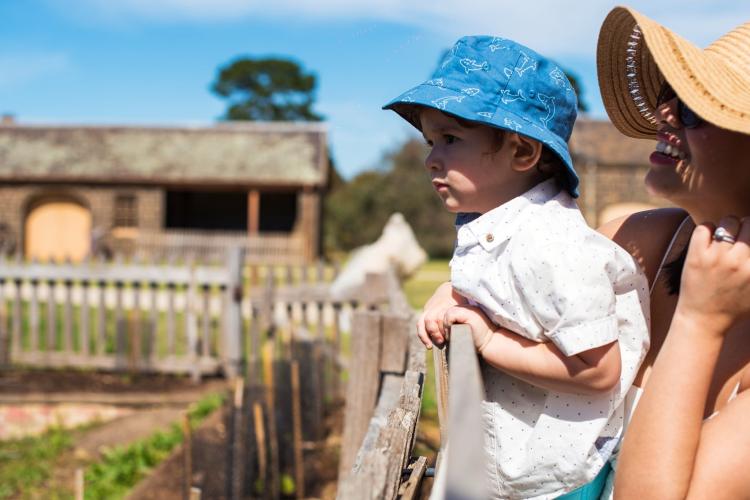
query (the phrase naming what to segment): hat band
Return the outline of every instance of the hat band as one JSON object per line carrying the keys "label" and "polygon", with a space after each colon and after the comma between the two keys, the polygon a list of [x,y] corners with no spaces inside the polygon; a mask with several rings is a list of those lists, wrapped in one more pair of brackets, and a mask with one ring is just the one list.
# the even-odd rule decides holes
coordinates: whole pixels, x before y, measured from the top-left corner
{"label": "hat band", "polygon": [[655,115],[655,111],[643,94],[638,76],[639,76],[638,67],[641,56],[640,52],[643,47],[643,36],[638,23],[633,28],[626,46],[626,63],[625,67],[628,90],[633,101],[637,109],[644,119],[653,125],[657,125],[658,121]]}

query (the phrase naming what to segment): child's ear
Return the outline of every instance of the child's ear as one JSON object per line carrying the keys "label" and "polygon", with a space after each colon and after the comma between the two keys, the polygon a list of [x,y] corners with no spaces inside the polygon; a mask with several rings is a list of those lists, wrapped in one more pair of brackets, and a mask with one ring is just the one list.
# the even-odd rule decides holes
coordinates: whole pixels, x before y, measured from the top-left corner
{"label": "child's ear", "polygon": [[539,161],[542,151],[542,143],[536,140],[531,139],[519,134],[514,133],[510,139],[514,143],[512,162],[512,169],[519,172],[525,172],[535,167]]}

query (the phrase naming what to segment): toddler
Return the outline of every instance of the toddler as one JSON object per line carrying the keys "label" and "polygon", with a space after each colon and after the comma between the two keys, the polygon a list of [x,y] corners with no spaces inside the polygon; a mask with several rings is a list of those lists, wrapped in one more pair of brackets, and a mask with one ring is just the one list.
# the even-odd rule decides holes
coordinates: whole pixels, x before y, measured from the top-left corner
{"label": "toddler", "polygon": [[[626,251],[587,226],[575,202],[578,180],[567,146],[576,116],[576,95],[563,71],[550,60],[511,40],[477,35],[460,39],[444,57],[431,79],[399,96],[384,107],[395,111],[422,132],[431,150],[425,162],[433,186],[448,210],[459,214],[457,241],[451,264],[451,283],[443,286],[430,301],[417,329],[425,345],[441,341],[448,325],[463,322],[471,325],[482,366],[487,399],[483,404],[488,471],[494,497],[544,499],[600,492],[608,475],[609,464],[628,418],[632,382],[648,348],[648,286],[642,271]],[[441,317],[445,326],[423,319]]]}

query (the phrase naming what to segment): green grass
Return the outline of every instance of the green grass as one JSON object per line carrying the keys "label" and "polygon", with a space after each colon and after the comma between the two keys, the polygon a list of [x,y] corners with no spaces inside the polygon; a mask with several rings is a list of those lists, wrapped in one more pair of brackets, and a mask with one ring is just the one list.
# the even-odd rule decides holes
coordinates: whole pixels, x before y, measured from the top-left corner
{"label": "green grass", "polygon": [[[114,448],[106,452],[102,460],[89,467],[85,475],[85,497],[92,499],[115,499],[124,497],[132,487],[147,475],[149,471],[170,455],[173,449],[183,441],[183,436],[180,424],[175,421],[168,430],[158,432],[147,438],[123,447]],[[196,428],[207,416],[220,407],[224,399],[223,394],[212,394],[202,399],[190,408],[188,412],[191,428]]]}
{"label": "green grass", "polygon": [[20,492],[23,498],[55,498],[42,489],[42,485],[51,477],[56,459],[73,445],[71,431],[60,428],[53,428],[38,436],[0,442],[0,498],[16,497]]}
{"label": "green grass", "polygon": [[416,274],[409,279],[404,284],[404,291],[411,306],[417,310],[421,310],[425,303],[431,296],[440,284],[450,279],[450,272],[447,260],[430,260],[418,270]]}

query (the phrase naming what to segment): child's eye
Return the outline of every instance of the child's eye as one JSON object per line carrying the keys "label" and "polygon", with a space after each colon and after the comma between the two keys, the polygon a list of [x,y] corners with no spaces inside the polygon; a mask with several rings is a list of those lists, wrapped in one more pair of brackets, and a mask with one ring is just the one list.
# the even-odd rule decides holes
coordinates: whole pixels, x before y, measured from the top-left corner
{"label": "child's eye", "polygon": [[455,136],[450,134],[445,134],[444,137],[444,139],[447,144],[451,144],[458,140],[459,139]]}

